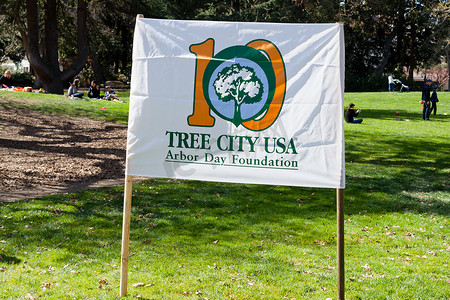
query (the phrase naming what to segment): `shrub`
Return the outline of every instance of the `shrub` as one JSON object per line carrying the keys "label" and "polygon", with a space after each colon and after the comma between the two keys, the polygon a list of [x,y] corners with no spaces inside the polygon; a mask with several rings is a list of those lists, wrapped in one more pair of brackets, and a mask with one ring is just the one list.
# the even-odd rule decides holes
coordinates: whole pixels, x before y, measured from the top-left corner
{"label": "shrub", "polygon": [[[388,75],[380,75],[364,77],[354,74],[346,73],[345,92],[377,92],[388,91]],[[423,86],[423,81],[412,81],[408,80],[404,77],[394,77],[394,78],[399,80],[410,88],[410,91],[421,91]],[[398,92],[398,87],[396,89]]]}
{"label": "shrub", "polygon": [[16,73],[11,73],[11,76],[14,83],[17,86],[25,87],[26,86],[33,86],[34,84],[34,77],[31,73],[27,72],[14,72]]}
{"label": "shrub", "polygon": [[120,81],[124,83],[127,83],[128,79],[128,78],[125,74],[119,73],[115,74],[113,76],[115,80]]}
{"label": "shrub", "polygon": [[89,87],[90,83],[91,80],[95,79],[94,72],[91,63],[88,62],[85,66],[81,72],[79,77],[80,81],[80,86],[87,87]]}
{"label": "shrub", "polygon": [[346,76],[345,91],[350,92],[374,91],[387,91],[387,76],[383,75],[372,76],[368,77],[362,77],[358,75],[347,73]]}

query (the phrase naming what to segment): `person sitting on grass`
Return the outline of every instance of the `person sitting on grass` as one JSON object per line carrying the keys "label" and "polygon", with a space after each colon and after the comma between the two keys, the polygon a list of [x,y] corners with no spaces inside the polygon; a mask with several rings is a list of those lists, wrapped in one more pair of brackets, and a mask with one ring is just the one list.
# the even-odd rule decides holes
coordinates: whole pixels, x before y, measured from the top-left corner
{"label": "person sitting on grass", "polygon": [[84,94],[83,92],[78,92],[79,79],[75,79],[71,84],[68,90],[68,97],[72,98],[82,98]]}
{"label": "person sitting on grass", "polygon": [[400,92],[404,91],[409,92],[410,90],[409,91],[409,86],[406,85],[401,82],[400,83],[401,85]]}
{"label": "person sitting on grass", "polygon": [[350,103],[345,115],[345,121],[348,123],[362,123],[363,119],[353,119],[362,111],[360,110],[355,111],[354,108],[355,105],[352,103]]}
{"label": "person sitting on grass", "polygon": [[89,98],[101,99],[100,98],[100,90],[99,86],[94,82],[96,81],[92,81],[87,94]]}
{"label": "person sitting on grass", "polygon": [[11,76],[11,74],[9,70],[6,70],[4,74],[0,79],[0,87],[3,88],[12,88],[13,86],[13,82]]}
{"label": "person sitting on grass", "polygon": [[117,95],[116,96],[115,91],[112,90],[110,86],[106,86],[106,90],[104,100],[113,101],[123,103],[123,101],[119,99]]}

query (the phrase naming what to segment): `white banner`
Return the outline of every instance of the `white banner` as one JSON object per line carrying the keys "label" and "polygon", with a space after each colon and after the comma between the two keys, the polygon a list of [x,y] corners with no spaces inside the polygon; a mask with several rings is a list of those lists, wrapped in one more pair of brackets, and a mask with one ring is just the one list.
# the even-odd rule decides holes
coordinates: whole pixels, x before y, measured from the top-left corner
{"label": "white banner", "polygon": [[133,50],[126,175],[162,177],[226,182],[337,188],[345,188],[343,115],[344,107],[344,44],[342,24],[290,24],[160,20],[139,18],[136,22]]}

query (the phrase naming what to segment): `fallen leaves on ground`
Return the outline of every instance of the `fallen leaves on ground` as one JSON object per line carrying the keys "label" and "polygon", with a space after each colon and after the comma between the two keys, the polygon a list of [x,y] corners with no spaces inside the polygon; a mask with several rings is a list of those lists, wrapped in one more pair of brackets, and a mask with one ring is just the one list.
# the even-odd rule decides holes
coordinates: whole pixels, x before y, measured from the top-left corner
{"label": "fallen leaves on ground", "polygon": [[[0,192],[11,192],[27,188],[36,188],[62,186],[73,184],[85,184],[89,182],[122,177],[124,173],[124,164],[126,152],[126,126],[83,118],[75,118],[39,113],[23,109],[0,109],[0,126],[4,129],[0,133],[0,138],[5,141],[0,146],[0,155],[9,159],[0,161],[0,177],[5,178],[0,183]],[[52,212],[56,215],[63,212],[57,209]]]}

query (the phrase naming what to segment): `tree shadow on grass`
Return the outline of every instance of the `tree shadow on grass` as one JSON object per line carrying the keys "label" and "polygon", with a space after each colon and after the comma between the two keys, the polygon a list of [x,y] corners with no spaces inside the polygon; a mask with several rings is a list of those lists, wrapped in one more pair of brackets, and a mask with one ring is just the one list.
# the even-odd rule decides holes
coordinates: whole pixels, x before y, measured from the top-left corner
{"label": "tree shadow on grass", "polygon": [[[163,241],[166,236],[179,236],[180,248],[196,238],[201,244],[212,243],[217,236],[230,240],[236,239],[236,228],[246,238],[268,237],[273,240],[286,241],[286,236],[292,235],[298,242],[312,243],[316,240],[325,240],[334,245],[336,214],[336,194],[334,189],[321,189],[278,186],[250,185],[159,179],[150,179],[134,185],[131,229],[135,239]],[[355,214],[364,209],[369,215],[408,211],[429,212],[445,216],[449,216],[449,205],[435,194],[448,193],[449,185],[446,172],[449,168],[448,156],[449,142],[437,144],[404,138],[384,136],[378,137],[365,133],[351,134],[352,142],[347,146],[346,157],[347,188],[345,192],[346,214]],[[8,232],[19,231],[5,239],[14,244],[19,244],[24,237],[32,247],[64,248],[74,255],[94,255],[107,249],[117,251],[120,246],[123,197],[123,189],[119,187],[86,191],[75,194],[50,196],[37,200],[40,207],[38,212],[26,203],[10,204],[9,209],[14,215],[27,216],[26,221],[21,217],[5,226]],[[46,145],[46,151],[60,151],[52,145]],[[88,155],[91,148],[72,155]],[[29,223],[29,230],[23,230],[24,221]],[[186,242],[182,236],[190,237]]]}
{"label": "tree shadow on grass", "polygon": [[[149,247],[157,253],[160,246],[170,243],[172,251],[193,251],[220,239],[221,251],[237,257],[246,256],[245,252],[233,253],[226,249],[228,243],[245,240],[249,245],[255,241],[263,240],[286,245],[313,245],[319,241],[330,246],[335,246],[336,222],[336,193],[334,189],[323,189],[280,186],[248,185],[208,182],[159,179],[150,179],[134,184],[131,220],[131,240],[135,242],[135,251],[140,251]],[[18,245],[26,245],[23,250],[29,252],[47,248],[56,251],[65,250],[64,260],[69,261],[101,256],[108,261],[117,259],[120,252],[122,225],[123,187],[90,190],[75,194],[47,196],[40,199],[8,204],[2,203],[2,215],[15,216],[12,220],[0,223],[4,228],[3,238],[10,246],[5,248],[5,255],[12,257]],[[409,192],[416,190],[413,180],[397,182],[397,175],[374,177],[357,173],[349,177],[346,192],[346,214],[356,214],[362,210],[367,210],[367,214],[381,214],[406,211],[430,212],[446,216],[450,210],[439,200],[428,201],[423,205],[423,200]],[[428,189],[445,191],[446,187],[436,185]],[[400,171],[398,175],[408,177],[409,168]],[[427,170],[416,170],[420,176]],[[378,163],[370,160],[368,165]],[[382,167],[387,167],[387,163],[383,163]]]}
{"label": "tree shadow on grass", "polygon": [[[285,187],[246,185],[185,181],[169,181],[161,179],[135,183],[132,210],[132,231],[142,240],[147,238],[158,239],[175,235],[194,237],[210,242],[212,232],[232,241],[237,236],[227,234],[239,228],[239,234],[259,236],[263,234],[282,240],[286,230],[294,234],[305,219],[321,218],[326,223],[335,223],[334,198],[335,192],[330,190],[314,194],[314,189],[300,189]],[[9,203],[7,215],[16,215],[20,223],[12,222],[3,225],[6,232],[16,232],[6,238],[8,243],[12,245],[25,244],[33,249],[39,247],[65,249],[74,255],[95,255],[107,249],[119,249],[121,237],[123,189],[117,188],[103,188],[97,190],[62,196],[47,196],[40,199],[18,203]],[[307,228],[297,235],[307,237],[312,236],[319,231],[313,228]],[[326,238],[335,233],[331,232],[319,232]],[[35,202],[39,203],[39,210],[35,210]]]}
{"label": "tree shadow on grass", "polygon": [[[401,119],[405,120],[416,121],[422,121],[422,105],[418,104],[416,112],[413,113],[409,110],[404,110],[400,107],[395,108],[395,102],[392,106],[385,109],[369,109],[363,110],[359,117],[366,119],[387,120]],[[438,122],[445,122],[443,123],[449,122],[449,117],[438,113],[437,115],[430,114],[430,120]],[[367,123],[368,120],[363,121]],[[396,113],[400,113],[397,115]]]}
{"label": "tree shadow on grass", "polygon": [[18,258],[13,256],[9,256],[4,254],[0,254],[0,263],[13,264],[17,264],[21,262],[21,259]]}
{"label": "tree shadow on grass", "polygon": [[[397,211],[403,211],[409,209],[420,212],[428,212],[448,216],[450,212],[450,207],[449,203],[440,198],[439,194],[445,194],[449,192],[448,172],[450,165],[448,159],[449,155],[450,143],[446,142],[436,143],[430,141],[417,139],[412,140],[407,137],[390,136],[375,137],[369,134],[351,135],[352,143],[347,148],[346,158],[347,164],[347,175],[347,190],[358,199],[362,200],[372,208],[371,212],[379,213]],[[367,197],[367,195],[377,193],[386,195],[384,200],[380,201],[375,197]]]}

